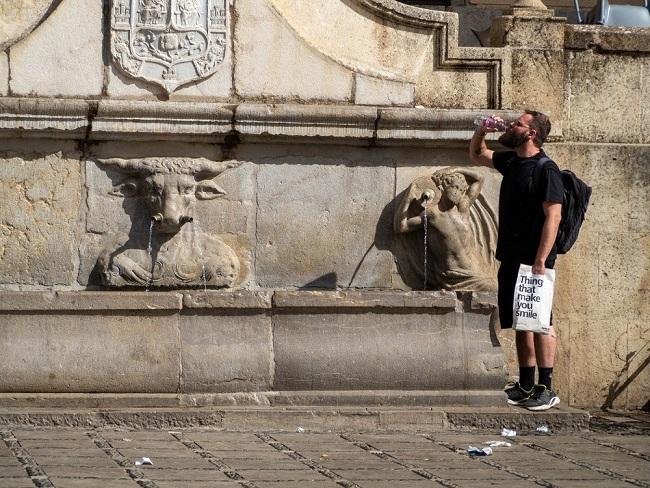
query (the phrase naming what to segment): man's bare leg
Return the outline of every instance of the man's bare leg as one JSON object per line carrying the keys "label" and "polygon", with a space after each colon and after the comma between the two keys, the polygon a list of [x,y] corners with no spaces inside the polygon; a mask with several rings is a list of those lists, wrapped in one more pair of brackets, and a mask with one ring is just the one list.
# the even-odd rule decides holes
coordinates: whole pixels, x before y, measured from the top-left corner
{"label": "man's bare leg", "polygon": [[536,345],[534,339],[534,334],[532,332],[524,331],[516,331],[516,344],[518,363],[520,367],[535,367],[537,363],[536,360]]}
{"label": "man's bare leg", "polygon": [[519,368],[519,383],[524,390],[530,390],[535,383],[535,372],[536,360],[534,336],[533,332],[523,331],[516,331],[516,345]]}
{"label": "man's bare leg", "polygon": [[554,364],[557,342],[555,331],[551,327],[551,334],[547,335],[538,334],[534,334],[534,352],[537,364],[538,367],[547,368],[553,368]]}

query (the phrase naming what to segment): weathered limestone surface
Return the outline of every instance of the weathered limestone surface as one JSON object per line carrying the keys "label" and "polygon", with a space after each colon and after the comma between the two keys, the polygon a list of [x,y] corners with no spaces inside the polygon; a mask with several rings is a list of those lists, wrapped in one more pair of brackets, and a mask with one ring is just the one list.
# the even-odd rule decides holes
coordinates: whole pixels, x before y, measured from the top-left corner
{"label": "weathered limestone surface", "polygon": [[355,80],[355,95],[354,99],[356,104],[367,105],[412,105],[414,101],[414,84],[379,79],[357,74]]}
{"label": "weathered limestone surface", "polygon": [[[324,57],[303,43],[271,9],[266,0],[251,0],[236,3],[236,14],[238,18],[235,30],[236,41],[234,54],[236,58],[234,79],[236,94],[245,97],[284,98],[304,100],[326,100],[349,101],[352,96],[352,73],[347,69]],[[269,42],[259,42],[266,38]]]}
{"label": "weathered limestone surface", "polygon": [[172,392],[178,389],[180,369],[180,349],[178,339],[178,319],[172,315],[164,314],[151,315],[140,312],[136,315],[113,313],[78,315],[52,314],[39,315],[37,320],[30,314],[3,314],[0,330],[0,347],[3,351],[3,359],[0,363],[0,390],[5,391],[55,392],[60,391],[93,392]]}
{"label": "weathered limestone surface", "polygon": [[14,43],[30,33],[34,28],[52,8],[56,7],[60,0],[14,0],[0,4],[0,51],[3,51]]}
{"label": "weathered limestone surface", "polygon": [[[101,94],[103,78],[102,43],[102,3],[95,0],[64,0],[46,21],[28,37],[11,48],[11,90],[15,95],[64,96],[96,96]],[[82,75],[78,72],[81,65],[83,69]],[[83,17],[84,21],[79,23],[79,17]]]}
{"label": "weathered limestone surface", "polygon": [[571,83],[571,90],[567,103],[571,114],[570,137],[578,141],[593,142],[650,143],[648,132],[650,125],[650,111],[644,108],[642,101],[647,100],[650,93],[650,83],[647,74],[650,70],[650,56],[640,57],[622,54],[600,55],[591,50],[568,53],[567,68]]}
{"label": "weathered limestone surface", "polygon": [[9,84],[9,70],[8,57],[6,53],[0,53],[0,96],[6,96],[8,92]]}
{"label": "weathered limestone surface", "polygon": [[266,391],[270,390],[273,371],[273,347],[270,315],[264,314],[205,315],[190,313],[181,317],[181,337],[183,382],[182,391],[187,392],[217,392]]}
{"label": "weathered limestone surface", "polygon": [[332,288],[338,286],[375,287],[390,287],[391,257],[389,253],[377,250],[374,245],[377,226],[385,206],[392,199],[391,168],[357,165],[345,159],[329,160],[312,156],[308,159],[289,157],[279,157],[274,165],[268,160],[260,167],[258,178],[257,280],[260,286],[269,287],[291,286]]}
{"label": "weathered limestone surface", "polygon": [[0,166],[0,184],[2,199],[0,207],[0,284],[5,285],[18,284],[40,286],[72,285],[76,276],[77,250],[80,235],[78,223],[80,216],[82,182],[80,165],[74,154],[57,152],[25,155],[4,152]]}
{"label": "weathered limestone surface", "polygon": [[[333,322],[331,316],[315,313],[281,314],[274,319],[274,346],[276,366],[275,388],[291,390],[314,389],[415,389],[496,388],[503,380],[505,372],[501,353],[493,355],[493,346],[479,338],[466,351],[464,333],[473,336],[473,325],[481,329],[482,338],[489,337],[487,323],[464,324],[462,320],[475,319],[471,314],[462,315],[456,312],[438,313],[404,313],[397,318],[372,312],[348,313],[341,311]],[[475,377],[466,377],[466,361],[479,362]]]}

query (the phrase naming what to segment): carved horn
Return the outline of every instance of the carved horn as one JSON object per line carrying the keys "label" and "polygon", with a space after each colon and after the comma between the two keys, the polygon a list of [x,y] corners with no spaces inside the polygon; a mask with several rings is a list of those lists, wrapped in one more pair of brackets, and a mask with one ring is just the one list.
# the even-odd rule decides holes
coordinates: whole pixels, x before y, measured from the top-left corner
{"label": "carved horn", "polygon": [[152,172],[151,168],[147,168],[140,159],[128,159],[112,158],[114,159],[99,160],[100,163],[113,166],[117,166],[121,170],[130,173],[134,173],[147,174]]}
{"label": "carved horn", "polygon": [[228,160],[219,162],[207,160],[202,158],[193,164],[193,170],[197,177],[202,178],[213,177],[218,175],[229,169],[237,167],[241,165],[241,161],[233,160]]}

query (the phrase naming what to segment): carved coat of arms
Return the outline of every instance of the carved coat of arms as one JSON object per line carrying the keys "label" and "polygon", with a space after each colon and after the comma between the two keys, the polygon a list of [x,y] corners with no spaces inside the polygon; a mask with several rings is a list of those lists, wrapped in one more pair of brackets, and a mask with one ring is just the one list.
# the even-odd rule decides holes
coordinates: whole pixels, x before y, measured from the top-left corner
{"label": "carved coat of arms", "polygon": [[169,94],[183,84],[210,76],[225,58],[228,32],[227,11],[227,0],[112,0],[111,19],[111,50],[114,63],[129,76],[143,79],[163,86]]}

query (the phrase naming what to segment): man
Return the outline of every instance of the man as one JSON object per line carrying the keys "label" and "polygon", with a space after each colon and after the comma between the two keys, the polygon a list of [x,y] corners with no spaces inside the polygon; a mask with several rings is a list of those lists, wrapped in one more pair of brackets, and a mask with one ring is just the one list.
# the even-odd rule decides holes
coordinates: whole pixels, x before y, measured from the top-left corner
{"label": "man", "polygon": [[[553,268],[557,254],[555,244],[558,228],[561,218],[561,203],[563,199],[563,186],[560,171],[556,164],[549,160],[540,167],[539,160],[546,155],[541,148],[551,128],[549,118],[540,112],[527,111],[512,123],[499,139],[501,144],[512,150],[492,152],[485,144],[485,134],[497,130],[480,127],[476,128],[470,143],[470,158],[475,164],[492,166],[503,175],[499,200],[499,228],[496,257],[501,262],[498,274],[498,300],[501,328],[511,328],[513,323],[512,312],[515,283],[520,263],[532,265],[533,274],[543,274],[546,268]],[[519,381],[505,389],[509,404],[518,405],[534,410],[545,410],[559,404],[560,400],[552,389],[552,376],[556,347],[556,336],[552,327],[550,335],[542,335],[524,331],[516,331],[516,345],[520,374]],[[538,369],[538,384],[534,383],[536,365]]]}

